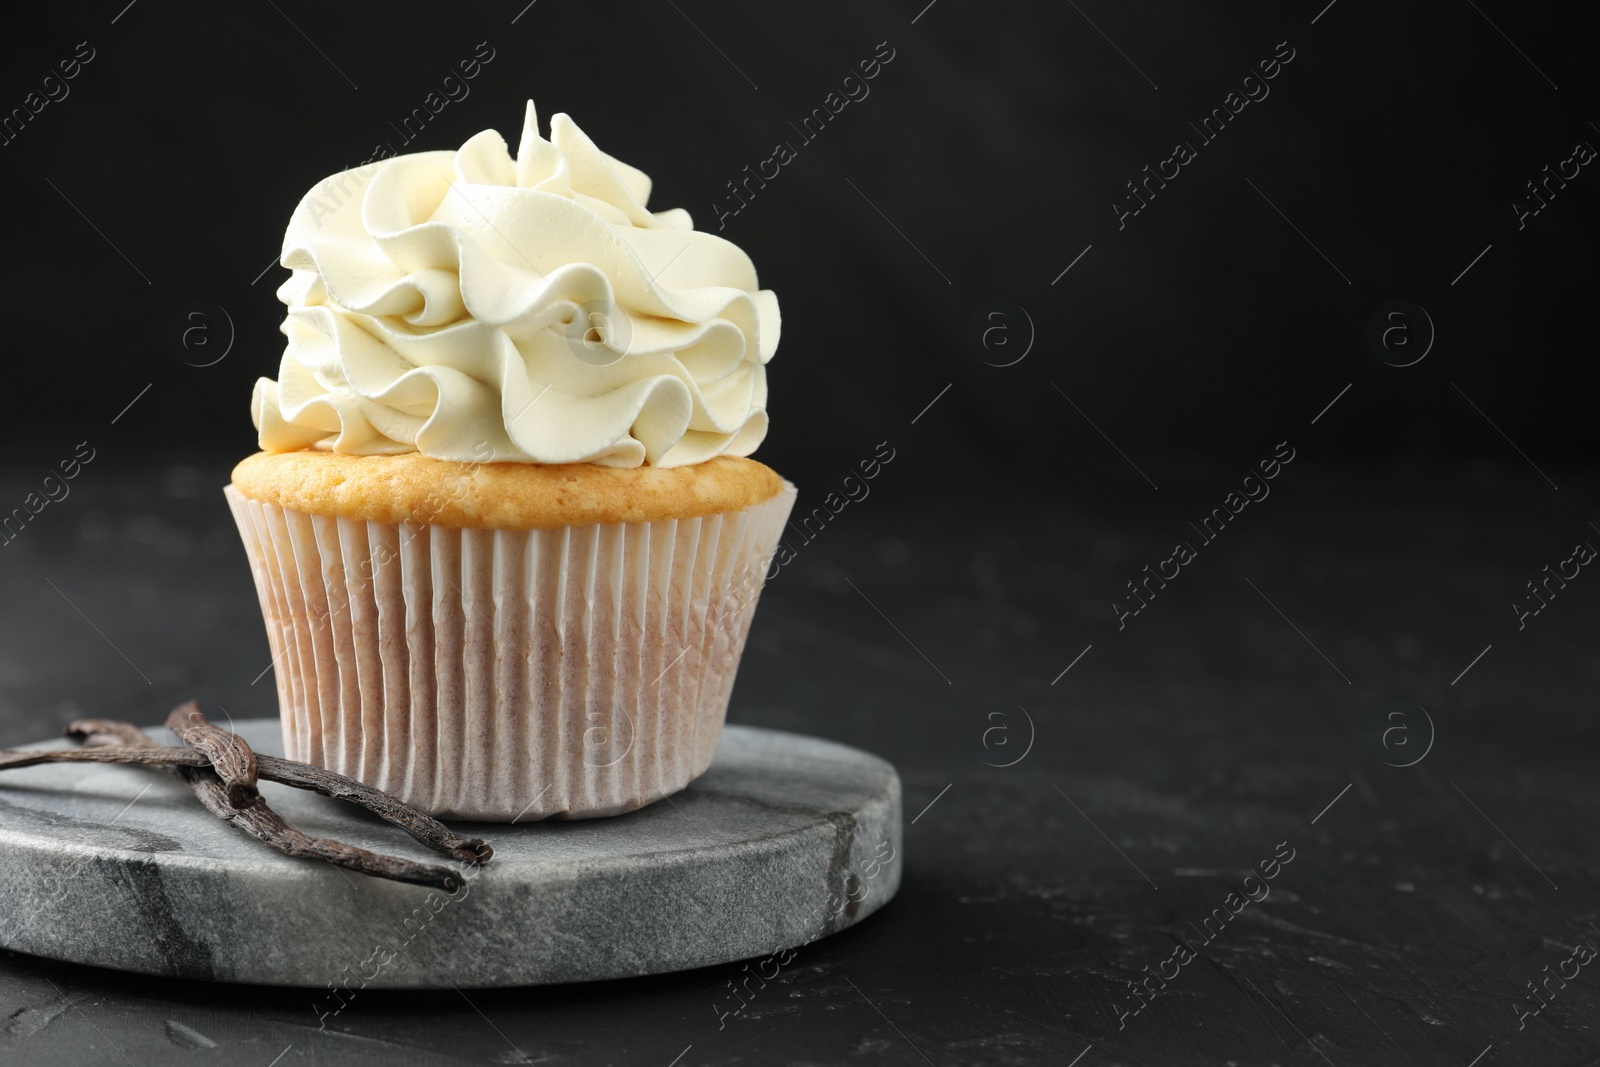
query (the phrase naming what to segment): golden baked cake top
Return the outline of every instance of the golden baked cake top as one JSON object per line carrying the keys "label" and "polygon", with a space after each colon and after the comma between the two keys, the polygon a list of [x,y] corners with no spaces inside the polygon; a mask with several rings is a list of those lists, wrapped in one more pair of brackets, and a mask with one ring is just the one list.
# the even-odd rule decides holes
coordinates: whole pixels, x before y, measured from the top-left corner
{"label": "golden baked cake top", "polygon": [[753,459],[724,456],[680,467],[609,467],[590,464],[467,463],[435,459],[416,453],[354,457],[320,450],[254,454],[238,464],[231,473],[234,486],[247,497],[304,513],[387,523],[416,522],[460,528],[553,529],[565,526],[687,518],[739,510],[775,497],[785,485],[779,474]]}

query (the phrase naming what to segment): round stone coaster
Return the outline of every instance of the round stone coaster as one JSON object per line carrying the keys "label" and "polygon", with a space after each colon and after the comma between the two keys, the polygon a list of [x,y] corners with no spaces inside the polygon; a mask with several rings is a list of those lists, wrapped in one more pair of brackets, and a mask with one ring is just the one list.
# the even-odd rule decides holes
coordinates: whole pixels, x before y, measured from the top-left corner
{"label": "round stone coaster", "polygon": [[[901,789],[894,767],[881,759],[834,742],[755,727],[727,726],[713,767],[684,791],[634,813],[594,821],[451,825],[490,841],[496,855],[454,894],[358,875],[323,862],[282,856],[204,811],[185,785],[147,768],[88,764],[46,765],[0,772],[0,945],[24,953],[124,970],[195,979],[327,988],[329,1014],[360,988],[486,987],[592,980],[667,972],[762,956],[826,936],[866,918],[895,895],[901,876]],[[261,792],[293,827],[377,851],[439,863],[447,862],[392,826],[349,804],[264,781]],[[261,753],[282,753],[277,720],[256,720],[232,725]],[[164,729],[149,730],[156,741],[177,743]],[[63,740],[29,747],[71,747]]]}

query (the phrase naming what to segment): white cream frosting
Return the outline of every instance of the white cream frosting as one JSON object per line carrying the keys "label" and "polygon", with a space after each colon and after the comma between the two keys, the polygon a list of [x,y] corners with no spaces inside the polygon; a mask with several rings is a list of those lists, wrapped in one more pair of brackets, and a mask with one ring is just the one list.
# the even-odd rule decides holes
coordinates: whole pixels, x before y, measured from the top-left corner
{"label": "white cream frosting", "polygon": [[758,288],[755,268],[739,247],[694,228],[687,211],[647,211],[648,176],[604,153],[564,113],[553,116],[549,141],[541,136],[530,100],[516,159],[492,129],[472,137],[458,151],[410,153],[336,175],[307,193],[290,218],[281,263],[294,272],[277,293],[289,309],[281,331],[289,338],[276,381],[262,377],[252,395],[252,414],[264,452],[317,448],[355,455],[412,452],[448,460],[678,466],[755,451],[767,428],[765,366],[778,342],[780,321],[775,294]]}

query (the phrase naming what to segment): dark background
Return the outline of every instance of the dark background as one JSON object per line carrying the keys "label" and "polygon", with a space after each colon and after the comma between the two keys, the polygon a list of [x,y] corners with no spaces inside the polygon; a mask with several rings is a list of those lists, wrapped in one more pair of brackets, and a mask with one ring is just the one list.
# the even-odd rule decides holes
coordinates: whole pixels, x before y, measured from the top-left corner
{"label": "dark background", "polygon": [[[801,485],[854,463],[953,382],[927,432],[919,471],[1013,469],[1050,479],[1051,488],[1127,468],[1052,382],[1155,480],[1182,456],[1246,462],[1353,381],[1341,430],[1323,444],[1328,455],[1459,459],[1508,451],[1465,393],[1537,462],[1592,455],[1591,326],[1582,296],[1594,291],[1596,198],[1587,169],[1520,232],[1511,202],[1581,139],[1600,144],[1589,77],[1600,12],[1581,4],[1540,12],[1501,3],[1382,4],[1343,0],[1312,26],[1322,3],[1050,5],[938,2],[915,23],[913,4],[535,3],[469,7],[137,4],[114,24],[112,3],[31,12],[6,38],[2,107],[16,106],[84,39],[97,56],[0,154],[0,187],[11,205],[11,376],[0,398],[0,436],[64,447],[82,439],[210,447],[234,457],[252,449],[247,396],[256,376],[275,376],[281,345],[274,261],[291,208],[316,181],[368,157],[381,140],[401,151],[452,149],[487,127],[515,142],[525,100],[572,114],[601,147],[654,177],[653,209],[683,205],[708,229],[726,184],[789,140],[800,154],[722,232],[745,248],[782,304],[784,339],[770,370],[772,430],[761,457]],[[1426,307],[1439,334],[1431,354],[1410,369],[1384,366],[1364,340],[1369,314],[1396,297]],[[1025,308],[1038,339],[1022,363],[996,369],[969,340],[969,325],[993,299]],[[195,298],[224,307],[236,334],[230,355],[210,368],[168,342],[174,313]],[[1285,40],[1296,57],[1212,144],[1191,129]],[[810,145],[790,129],[886,40],[896,57]],[[409,147],[393,128],[485,40],[496,57]],[[1200,157],[1120,231],[1112,203],[1182,138]],[[113,432],[102,429],[148,382],[154,386]],[[1489,244],[1494,247],[1456,286],[1450,282]]]}
{"label": "dark background", "polygon": [[[723,232],[747,250],[783,306],[784,338],[770,369],[772,431],[758,456],[798,483],[807,509],[886,440],[897,458],[767,587],[729,717],[858,744],[895,762],[905,783],[906,861],[900,897],[864,925],[811,946],[760,1010],[719,1032],[711,1007],[738,966],[574,988],[373,995],[321,1034],[305,993],[161,981],[0,953],[0,1062],[247,1064],[509,1062],[669,1064],[752,1063],[1118,1064],[1591,1064],[1599,1055],[1600,979],[1590,969],[1523,1030],[1512,1006],[1581,939],[1600,945],[1600,790],[1595,789],[1600,602],[1586,571],[1519,628],[1528,583],[1600,535],[1591,372],[1597,177],[1589,166],[1519,232],[1512,201],[1581,139],[1595,145],[1595,8],[1505,3],[1087,4],[578,4],[324,8],[284,0],[225,8],[116,0],[11,24],[0,109],[16,105],[83,39],[98,54],[0,155],[11,214],[10,353],[0,393],[0,511],[16,505],[83,439],[98,451],[71,491],[0,549],[0,745],[45,738],[85,713],[153,722],[191,695],[242,718],[276,713],[269,654],[242,550],[218,489],[253,444],[248,391],[279,359],[276,253],[291,208],[314,182],[365,157],[482,40],[496,57],[411,148],[451,148],[489,126],[514,139],[525,99],[572,114],[601,147],[654,177],[653,208],[683,206],[714,229],[713,201],[884,40],[896,58]],[[1282,839],[1301,857],[1172,990],[1119,1030],[1134,981]],[[1120,630],[1112,605],[1282,440],[1297,458],[1181,576]],[[1111,205],[1146,164],[1153,166],[1284,40],[1295,60],[1122,231]],[[1388,366],[1365,336],[1374,309],[1399,298],[1427,310],[1438,340],[1415,366]],[[175,312],[198,299],[227,310],[235,340],[220,363],[170,343]],[[1003,300],[1010,349],[974,344],[971,326]],[[1021,742],[1024,710],[1036,744],[1015,767],[990,728]]]}

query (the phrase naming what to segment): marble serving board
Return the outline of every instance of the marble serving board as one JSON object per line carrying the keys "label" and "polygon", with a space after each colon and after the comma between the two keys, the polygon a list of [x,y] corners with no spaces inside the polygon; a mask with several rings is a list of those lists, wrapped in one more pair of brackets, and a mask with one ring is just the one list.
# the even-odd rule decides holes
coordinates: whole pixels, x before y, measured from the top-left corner
{"label": "marble serving board", "polygon": [[[759,956],[806,943],[859,922],[892,899],[901,878],[901,787],[893,766],[875,756],[829,741],[759,728],[728,726],[712,768],[679,794],[623,817],[569,822],[450,824],[492,843],[496,856],[455,894],[358,875],[321,861],[286,858],[205,812],[186,786],[150,768],[90,764],[47,764],[0,775],[0,946],[38,956],[149,974],[232,982],[341,989],[487,987],[580,981],[669,972]],[[291,825],[305,832],[423,861],[450,862],[351,804],[264,782],[261,792]],[[276,719],[232,724],[259,752],[282,753]],[[177,743],[164,729],[151,728],[153,739]],[[29,747],[71,747],[57,740]]]}

